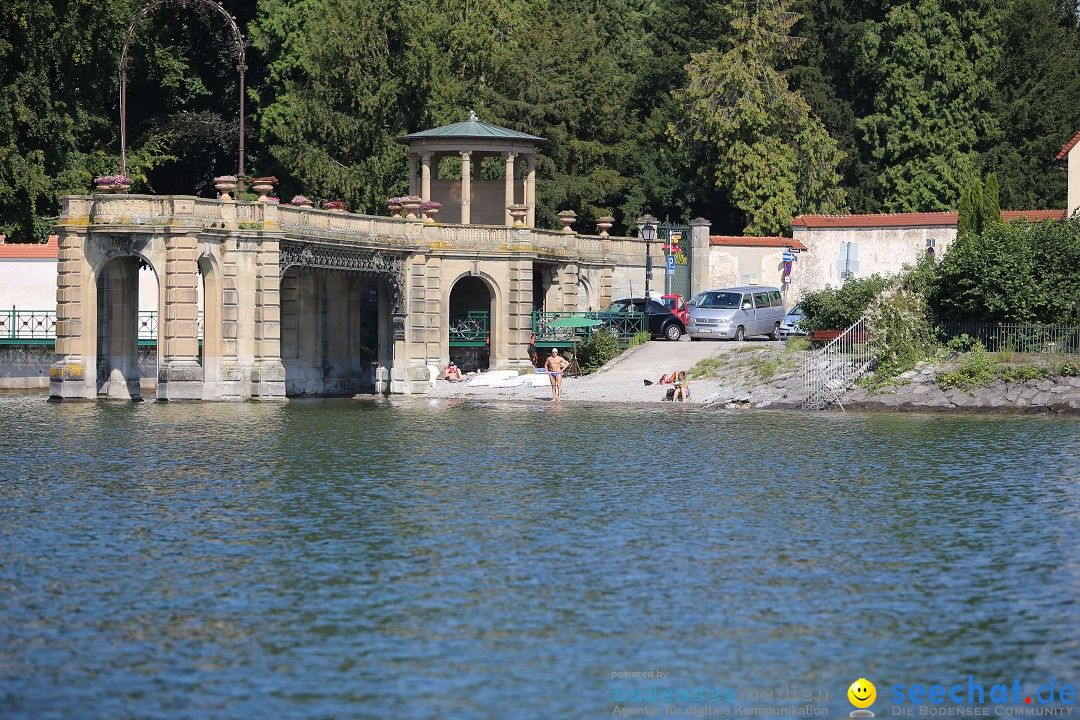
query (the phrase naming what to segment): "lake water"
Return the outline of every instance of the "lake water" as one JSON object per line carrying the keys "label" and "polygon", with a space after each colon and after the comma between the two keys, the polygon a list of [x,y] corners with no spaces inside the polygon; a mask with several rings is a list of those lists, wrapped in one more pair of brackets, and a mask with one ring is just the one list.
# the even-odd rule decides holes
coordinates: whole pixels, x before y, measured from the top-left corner
{"label": "lake water", "polygon": [[[790,687],[828,693],[814,705],[834,716],[848,715],[847,686],[861,676],[877,684],[877,717],[888,715],[892,685],[1020,682],[1027,696],[1049,681],[1080,686],[1080,422],[1045,418],[728,412],[683,408],[502,407],[427,401],[304,401],[285,404],[45,404],[40,395],[7,395],[0,405],[0,718],[610,718],[616,706],[674,710],[671,703],[620,702],[621,696],[697,686],[732,691]],[[611,675],[652,670],[668,673],[663,679]],[[701,714],[725,702],[678,705]]]}

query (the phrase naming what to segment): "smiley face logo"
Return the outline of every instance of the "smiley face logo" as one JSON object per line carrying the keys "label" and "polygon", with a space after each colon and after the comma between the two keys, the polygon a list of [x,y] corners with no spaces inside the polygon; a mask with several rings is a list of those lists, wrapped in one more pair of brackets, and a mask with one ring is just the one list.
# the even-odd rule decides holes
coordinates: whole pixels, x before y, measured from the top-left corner
{"label": "smiley face logo", "polygon": [[848,690],[848,697],[851,704],[857,708],[866,708],[873,704],[876,698],[876,688],[872,683],[864,678],[861,678],[851,684]]}

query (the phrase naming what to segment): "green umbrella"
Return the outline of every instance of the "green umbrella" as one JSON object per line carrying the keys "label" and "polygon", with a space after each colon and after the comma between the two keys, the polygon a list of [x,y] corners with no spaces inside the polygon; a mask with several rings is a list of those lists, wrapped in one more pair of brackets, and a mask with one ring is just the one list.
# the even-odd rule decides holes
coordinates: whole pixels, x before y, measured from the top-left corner
{"label": "green umbrella", "polygon": [[565,328],[587,328],[605,324],[600,320],[586,318],[582,317],[572,316],[557,319],[548,323],[548,327]]}

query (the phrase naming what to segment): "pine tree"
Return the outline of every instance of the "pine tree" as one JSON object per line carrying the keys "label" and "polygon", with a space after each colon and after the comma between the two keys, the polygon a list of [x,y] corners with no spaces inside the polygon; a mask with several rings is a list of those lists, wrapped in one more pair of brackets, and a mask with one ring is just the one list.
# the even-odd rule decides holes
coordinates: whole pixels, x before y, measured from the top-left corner
{"label": "pine tree", "polygon": [[729,194],[734,205],[746,213],[746,234],[777,234],[786,229],[795,213],[839,210],[843,200],[836,168],[841,156],[821,122],[812,116],[806,100],[790,89],[776,63],[794,56],[802,40],[788,34],[799,16],[787,11],[788,0],[766,5],[740,0],[733,4],[732,45],[724,54],[713,48],[693,55],[688,67],[691,82],[682,95],[686,106],[686,127],[672,127],[672,132],[684,143],[693,145],[701,156],[715,158],[710,166],[716,185]]}
{"label": "pine tree", "polygon": [[874,69],[876,93],[873,112],[858,121],[864,146],[880,178],[878,191],[883,207],[890,212],[946,210],[955,204],[965,180],[974,174],[979,155],[979,139],[994,134],[995,122],[988,108],[993,89],[989,79],[997,56],[995,39],[1000,21],[997,3],[987,0],[944,2],[940,0],[894,0],[881,22],[869,23],[864,42],[865,59]]}
{"label": "pine tree", "polygon": [[983,186],[982,221],[982,226],[984,230],[993,225],[1001,222],[1001,212],[999,196],[999,187],[996,173],[987,173]]}

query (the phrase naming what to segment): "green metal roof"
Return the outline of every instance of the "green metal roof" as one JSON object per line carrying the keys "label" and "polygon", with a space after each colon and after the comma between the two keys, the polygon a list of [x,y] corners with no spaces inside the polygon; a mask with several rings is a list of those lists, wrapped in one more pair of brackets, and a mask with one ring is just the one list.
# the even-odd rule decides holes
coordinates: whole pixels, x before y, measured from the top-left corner
{"label": "green metal roof", "polygon": [[480,121],[471,110],[468,120],[414,133],[397,138],[397,142],[406,143],[413,140],[464,138],[492,140],[525,141],[536,143],[546,143],[547,139]]}

